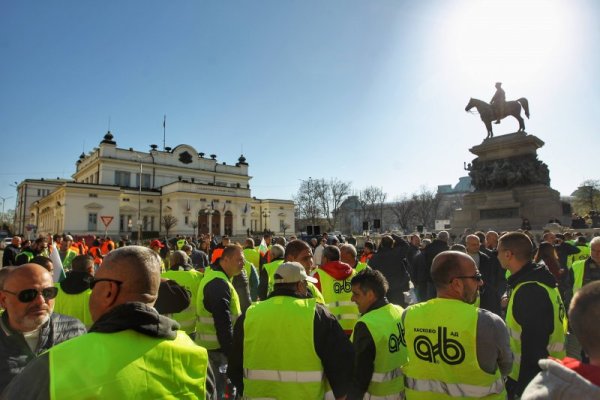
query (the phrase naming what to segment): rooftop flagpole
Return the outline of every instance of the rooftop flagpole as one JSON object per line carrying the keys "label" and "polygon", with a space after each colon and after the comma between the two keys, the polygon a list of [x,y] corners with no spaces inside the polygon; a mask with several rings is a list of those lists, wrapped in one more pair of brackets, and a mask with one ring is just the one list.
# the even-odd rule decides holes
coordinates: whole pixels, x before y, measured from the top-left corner
{"label": "rooftop flagpole", "polygon": [[163,152],[166,148],[166,115],[164,115],[163,124]]}

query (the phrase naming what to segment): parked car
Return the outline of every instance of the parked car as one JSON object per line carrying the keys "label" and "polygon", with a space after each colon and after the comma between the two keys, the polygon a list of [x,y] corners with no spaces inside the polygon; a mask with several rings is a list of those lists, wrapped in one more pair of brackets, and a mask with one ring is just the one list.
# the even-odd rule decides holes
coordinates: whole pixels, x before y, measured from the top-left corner
{"label": "parked car", "polygon": [[2,250],[7,246],[12,243],[12,237],[7,237],[3,239],[0,242],[0,249],[2,249]]}

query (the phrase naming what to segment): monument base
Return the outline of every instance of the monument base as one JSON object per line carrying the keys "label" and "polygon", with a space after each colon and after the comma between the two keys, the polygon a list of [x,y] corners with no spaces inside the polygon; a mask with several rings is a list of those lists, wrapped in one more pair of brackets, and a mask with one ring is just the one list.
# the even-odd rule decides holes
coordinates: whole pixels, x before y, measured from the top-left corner
{"label": "monument base", "polygon": [[463,208],[455,211],[451,224],[454,231],[460,232],[466,228],[485,231],[490,230],[502,231],[515,230],[521,228],[523,218],[528,219],[532,229],[542,229],[551,218],[560,217],[562,213],[562,207],[559,192],[543,184],[516,187],[506,190],[476,192],[465,194],[463,201]]}

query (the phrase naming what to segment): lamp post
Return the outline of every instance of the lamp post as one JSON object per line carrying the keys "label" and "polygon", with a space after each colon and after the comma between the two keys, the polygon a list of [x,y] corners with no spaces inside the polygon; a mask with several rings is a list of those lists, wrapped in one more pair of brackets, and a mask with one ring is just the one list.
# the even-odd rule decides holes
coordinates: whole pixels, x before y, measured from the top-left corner
{"label": "lamp post", "polygon": [[141,196],[142,186],[143,168],[143,164],[140,158],[140,165],[139,182],[138,203],[138,216],[137,220],[138,228],[137,242],[140,246],[142,243],[142,229],[141,208]]}
{"label": "lamp post", "polygon": [[2,210],[1,219],[0,217],[1,222],[4,222],[5,220],[5,201],[8,199],[12,198],[12,196],[6,197],[1,197],[0,195],[0,199],[2,200]]}
{"label": "lamp post", "polygon": [[264,209],[262,214],[264,218],[264,230],[267,231],[268,231],[267,226],[267,217],[270,216],[270,211],[268,209]]}

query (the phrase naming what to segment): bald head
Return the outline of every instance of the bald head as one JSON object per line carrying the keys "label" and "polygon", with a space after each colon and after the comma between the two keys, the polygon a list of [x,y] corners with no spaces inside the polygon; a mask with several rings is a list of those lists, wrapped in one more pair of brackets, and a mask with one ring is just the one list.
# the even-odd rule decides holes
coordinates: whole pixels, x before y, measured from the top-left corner
{"label": "bald head", "polygon": [[438,254],[434,259],[432,264],[431,273],[432,279],[436,288],[443,288],[447,286],[453,277],[463,275],[463,269],[468,269],[467,267],[475,264],[472,258],[466,254],[458,251],[445,251]]}
{"label": "bald head", "polygon": [[140,246],[126,246],[112,251],[105,257],[101,266],[96,272],[95,277],[96,282],[90,298],[90,311],[94,321],[113,308],[127,302],[140,302],[152,306],[156,300],[160,283],[161,265],[159,255],[151,249]]}
{"label": "bald head", "polygon": [[[44,290],[55,290],[51,274],[40,265],[29,263],[9,270],[3,274],[2,290],[0,292],[0,306],[6,310],[10,327],[17,332],[30,332],[37,329],[48,321],[53,310],[55,291],[54,296],[46,295]],[[31,297],[27,300],[22,300],[21,294],[29,291],[33,291],[35,297]],[[25,294],[25,298],[29,297]]]}

